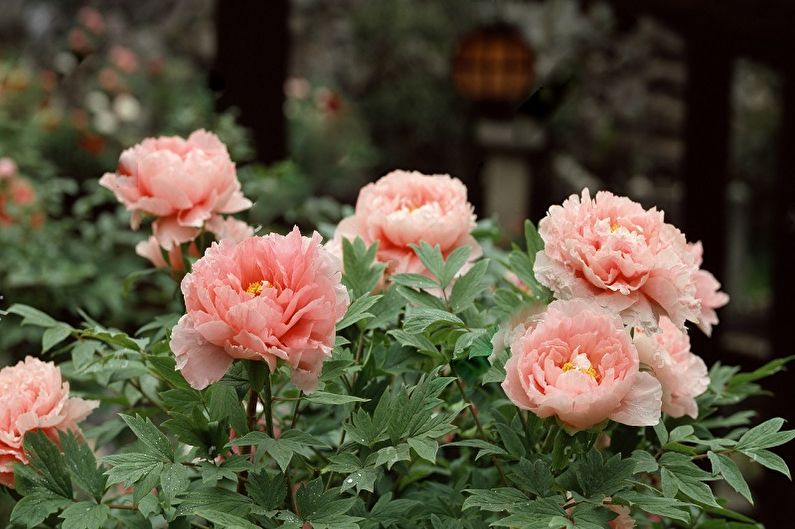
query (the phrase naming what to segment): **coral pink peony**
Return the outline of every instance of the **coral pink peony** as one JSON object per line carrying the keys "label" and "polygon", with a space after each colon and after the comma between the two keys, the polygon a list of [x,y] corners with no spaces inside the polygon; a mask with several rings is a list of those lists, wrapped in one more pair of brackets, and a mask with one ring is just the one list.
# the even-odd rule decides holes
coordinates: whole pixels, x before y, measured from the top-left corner
{"label": "coral pink peony", "polygon": [[529,320],[526,327],[516,329],[511,340],[511,356],[505,366],[507,375],[502,387],[514,404],[543,418],[556,416],[573,430],[587,429],[607,419],[633,426],[651,426],[659,422],[662,390],[659,383],[652,375],[639,371],[638,353],[619,317],[591,302],[583,300],[566,301],[555,301],[537,318]]}
{"label": "coral pink peony", "polygon": [[448,175],[424,175],[418,172],[393,171],[377,181],[362,188],[357,201],[355,214],[341,221],[336,230],[334,243],[339,247],[343,238],[352,240],[360,236],[366,244],[378,243],[377,260],[387,264],[387,273],[424,273],[425,268],[410,246],[424,241],[433,246],[438,244],[445,258],[458,247],[469,246],[472,250],[468,259],[474,260],[482,253],[479,245],[470,234],[475,225],[474,207],[467,201],[467,190],[461,181]]}
{"label": "coral pink peony", "polygon": [[[694,273],[694,280],[696,291],[695,297],[700,301],[701,310],[697,323],[698,326],[706,335],[711,336],[712,326],[718,324],[717,309],[725,305],[729,302],[729,296],[725,293],[719,290],[721,285],[711,273],[700,268]],[[701,242],[689,244],[688,247],[695,261],[696,266],[700,267],[703,260],[703,248]]]}
{"label": "coral pink peony", "polygon": [[0,463],[0,483],[9,487],[14,485],[13,462],[28,463],[22,446],[24,435],[28,432],[41,430],[52,438],[57,438],[56,430],[78,431],[77,423],[86,418],[97,405],[98,401],[89,401],[69,396],[69,383],[62,380],[60,370],[51,362],[44,362],[32,357],[26,357],[24,361],[0,370]]}
{"label": "coral pink peony", "polygon": [[686,320],[694,321],[698,319],[699,303],[695,296],[694,274],[697,269],[683,234],[673,226],[664,222],[664,214],[654,209],[644,210],[641,205],[625,197],[619,197],[607,192],[599,192],[593,200],[586,188],[580,197],[572,195],[560,206],[553,206],[539,224],[539,232],[545,243],[545,248],[537,254],[534,270],[539,281],[553,291],[560,298],[589,298],[621,315],[626,323],[654,328],[659,315],[665,315],[681,327]]}
{"label": "coral pink peony", "polygon": [[689,337],[685,332],[671,322],[668,318],[661,317],[658,332],[652,334],[637,328],[634,340],[641,362],[651,367],[662,386],[662,411],[675,418],[687,415],[695,419],[698,415],[698,409],[695,398],[705,392],[710,382],[707,368],[703,360],[691,352]]}
{"label": "coral pink peony", "polygon": [[339,260],[321,246],[320,235],[316,233],[310,238],[302,237],[297,227],[287,236],[272,234],[262,237],[250,237],[236,244],[228,240],[213,244],[185,277],[181,285],[187,311],[173,330],[171,346],[177,358],[177,367],[193,387],[199,389],[220,379],[235,358],[265,361],[273,373],[280,358],[291,366],[293,383],[306,392],[314,388],[324,360],[329,355],[334,344],[336,323],[342,318],[349,302],[347,291],[342,284]]}
{"label": "coral pink peony", "polygon": [[161,246],[169,250],[173,245],[191,241],[196,237],[202,227],[216,215],[226,213],[235,213],[251,207],[251,202],[242,195],[234,166],[224,145],[214,134],[201,130],[191,134],[187,140],[177,137],[150,138],[122,153],[116,173],[106,173],[99,182],[115,193],[117,197],[132,213],[132,227],[137,228],[143,213],[157,217],[153,226],[154,234]]}
{"label": "coral pink peony", "polygon": [[115,46],[110,49],[109,55],[110,61],[121,71],[127,74],[135,73],[138,69],[139,65],[138,58],[134,51],[124,46]]}

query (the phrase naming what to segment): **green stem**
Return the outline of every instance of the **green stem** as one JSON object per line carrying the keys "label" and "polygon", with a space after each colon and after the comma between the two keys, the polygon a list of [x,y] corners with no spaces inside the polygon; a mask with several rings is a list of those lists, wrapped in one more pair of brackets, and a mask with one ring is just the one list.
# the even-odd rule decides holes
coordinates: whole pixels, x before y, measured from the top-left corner
{"label": "green stem", "polygon": [[272,398],[271,375],[269,371],[268,372],[264,384],[263,391],[264,395],[263,399],[264,411],[264,415],[266,423],[266,431],[272,439],[274,436],[272,410],[272,404],[273,396]]}
{"label": "green stem", "polygon": [[[483,441],[489,441],[490,437],[485,434],[476,412],[475,412],[473,404],[466,394],[465,389],[461,380],[451,361],[448,365],[450,366],[451,372],[455,377],[455,381],[462,398],[466,404],[475,423],[477,431]],[[492,461],[498,472],[503,483],[507,485],[508,483],[500,462],[496,457],[492,456]]]}
{"label": "green stem", "polygon": [[295,402],[294,410],[290,426],[290,429],[293,429],[295,427],[300,411],[299,409],[303,392],[301,391],[298,398]]}

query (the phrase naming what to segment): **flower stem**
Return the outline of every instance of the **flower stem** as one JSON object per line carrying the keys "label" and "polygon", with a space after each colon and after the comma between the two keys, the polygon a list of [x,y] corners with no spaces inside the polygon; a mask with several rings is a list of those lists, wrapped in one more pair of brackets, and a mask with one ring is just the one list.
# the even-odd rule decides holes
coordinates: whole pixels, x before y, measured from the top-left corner
{"label": "flower stem", "polygon": [[264,415],[266,423],[266,431],[272,439],[274,436],[272,410],[272,404],[273,396],[272,398],[271,375],[269,370],[265,378],[263,390],[264,396],[263,394]]}
{"label": "flower stem", "polygon": [[[476,426],[478,433],[483,440],[487,442],[491,438],[485,434],[476,412],[473,404],[466,394],[465,389],[461,380],[451,361],[449,365],[452,374],[454,375],[456,384],[461,395],[468,408]],[[498,459],[493,456],[492,460],[498,472],[503,483],[507,485],[508,483],[501,465]]]}

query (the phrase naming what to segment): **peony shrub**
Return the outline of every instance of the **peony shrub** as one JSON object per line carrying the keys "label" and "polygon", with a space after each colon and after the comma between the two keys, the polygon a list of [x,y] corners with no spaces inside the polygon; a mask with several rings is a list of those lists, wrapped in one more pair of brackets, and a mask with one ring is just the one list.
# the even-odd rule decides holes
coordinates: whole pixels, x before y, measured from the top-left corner
{"label": "peony shrub", "polygon": [[[212,133],[199,131],[188,138],[152,138],[123,153],[118,170],[101,179],[131,213],[133,227],[150,218],[153,232],[135,250],[171,279],[184,311],[161,315],[137,330],[108,328],[93,319],[74,327],[28,305],[12,304],[4,325],[20,323],[42,328],[42,352],[60,365],[31,358],[0,372],[0,482],[16,500],[10,527],[114,528],[272,528],[315,529],[460,528],[752,528],[753,495],[743,476],[755,464],[790,476],[786,463],[771,450],[795,438],[779,418],[754,425],[743,400],[765,393],[758,381],[783,369],[789,358],[777,359],[750,374],[717,363],[709,368],[692,348],[687,334],[694,326],[709,334],[728,298],[713,275],[700,268],[702,248],[664,220],[663,213],[606,192],[582,192],[551,208],[537,229],[527,221],[524,247],[505,253],[475,240],[476,219],[462,182],[449,176],[395,171],[361,190],[354,214],[341,222],[330,240],[298,226],[286,233],[260,233],[230,215],[249,207],[226,149]],[[718,496],[733,488],[732,504]]]}

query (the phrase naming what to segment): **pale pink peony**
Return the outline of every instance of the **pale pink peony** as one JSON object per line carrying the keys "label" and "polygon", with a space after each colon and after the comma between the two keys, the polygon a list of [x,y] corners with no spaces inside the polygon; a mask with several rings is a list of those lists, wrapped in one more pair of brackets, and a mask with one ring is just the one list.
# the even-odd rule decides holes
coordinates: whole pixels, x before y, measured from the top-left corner
{"label": "pale pink peony", "polygon": [[698,327],[708,336],[710,337],[713,325],[717,325],[719,321],[715,310],[729,303],[729,296],[725,293],[720,291],[720,282],[709,272],[700,268],[700,267],[703,261],[703,247],[700,241],[687,245],[695,261],[696,266],[699,268],[694,275],[694,280],[696,291],[695,297],[700,301],[701,310],[697,323]]}
{"label": "pale pink peony", "polygon": [[14,160],[5,156],[0,159],[0,180],[9,179],[16,176],[18,168]]}
{"label": "pale pink peony", "polygon": [[154,234],[162,247],[169,249],[174,245],[193,240],[205,224],[218,214],[235,213],[251,207],[251,202],[243,196],[233,163],[226,148],[216,135],[199,129],[186,140],[179,137],[163,137],[147,139],[122,153],[116,173],[106,173],[99,182],[115,193],[117,197],[132,213],[131,226],[137,228],[143,214],[156,217],[153,227]]}
{"label": "pale pink peony", "polygon": [[638,353],[619,317],[591,302],[582,300],[552,302],[543,314],[528,321],[526,327],[515,330],[511,343],[511,356],[505,366],[506,378],[502,386],[509,399],[520,408],[529,410],[542,418],[556,416],[572,430],[587,429],[607,419],[632,426],[651,426],[659,422],[662,390],[659,383],[652,375],[639,371]]}
{"label": "pale pink peony", "polygon": [[216,240],[230,240],[234,242],[240,242],[245,239],[254,235],[254,229],[245,222],[231,217],[224,218],[220,216],[214,216],[206,223],[206,229],[215,235]]}
{"label": "pale pink peony", "polygon": [[402,273],[426,273],[425,268],[410,246],[424,241],[433,246],[438,244],[445,257],[458,248],[468,245],[471,249],[470,262],[482,254],[480,246],[470,234],[475,225],[474,207],[467,201],[467,189],[461,181],[448,175],[425,175],[415,171],[411,172],[397,170],[388,174],[377,181],[362,188],[359,194],[354,215],[343,219],[338,225],[333,243],[339,249],[342,239],[354,240],[358,235],[368,244],[378,243],[377,260],[387,264],[387,274]]}
{"label": "pale pink peony", "polygon": [[228,240],[213,244],[185,277],[181,285],[187,311],[172,332],[171,347],[177,358],[177,367],[194,388],[200,389],[220,379],[235,358],[264,361],[273,373],[280,358],[291,366],[293,382],[303,391],[311,391],[315,387],[324,359],[330,355],[335,339],[335,326],[345,313],[349,300],[347,291],[341,283],[340,261],[321,246],[319,234],[315,233],[311,238],[303,237],[297,227],[287,236],[272,234],[262,237],[250,237],[236,244]]}
{"label": "pale pink peony", "polygon": [[0,438],[0,484],[10,487],[14,487],[13,462],[27,463],[28,461],[23,449],[23,437],[28,432],[41,430],[51,438],[57,439],[57,430],[78,432],[77,423],[86,418],[98,405],[98,401],[89,401],[74,397],[69,397],[69,383],[62,380],[60,370],[51,362],[44,362],[32,357],[27,357],[15,365],[6,367],[0,370]]}
{"label": "pale pink peony", "polygon": [[572,195],[560,206],[553,206],[539,224],[539,231],[546,247],[537,254],[534,270],[539,281],[553,291],[558,298],[588,298],[621,315],[626,324],[654,328],[660,315],[666,315],[680,327],[686,320],[698,321],[699,307],[693,276],[697,269],[683,234],[673,226],[664,222],[664,214],[656,209],[644,210],[642,205],[602,190],[593,200],[586,188],[580,197]]}
{"label": "pale pink peony", "polygon": [[695,398],[705,392],[710,382],[706,365],[702,359],[691,352],[689,337],[685,332],[671,322],[668,318],[661,317],[658,332],[652,334],[636,328],[634,340],[641,362],[651,367],[662,386],[662,411],[675,418],[687,415],[695,419],[698,415],[698,409]]}

